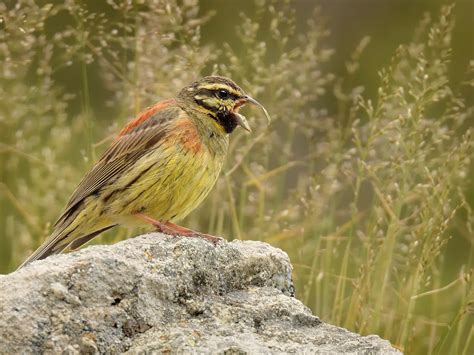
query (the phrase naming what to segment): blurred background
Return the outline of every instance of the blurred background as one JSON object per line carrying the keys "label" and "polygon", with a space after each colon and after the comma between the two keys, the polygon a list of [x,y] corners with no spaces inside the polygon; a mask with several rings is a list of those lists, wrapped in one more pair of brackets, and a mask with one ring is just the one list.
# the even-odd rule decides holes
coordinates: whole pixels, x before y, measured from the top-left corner
{"label": "blurred background", "polygon": [[[188,227],[232,239],[263,240],[286,251],[293,262],[296,294],[321,320],[364,334],[376,333],[407,353],[434,353],[472,354],[474,350],[474,291],[472,273],[474,261],[474,219],[473,146],[474,78],[473,1],[404,0],[236,1],[153,0],[121,1],[68,0],[63,3],[36,0],[8,1],[0,2],[0,273],[9,273],[44,240],[78,182],[111,141],[121,126],[144,108],[161,99],[175,95],[181,87],[202,76],[212,74],[228,75],[266,106],[274,121],[269,128],[259,111],[244,110],[255,133],[233,133],[228,160],[218,184],[202,206],[182,223]],[[93,243],[111,243],[149,230],[115,229],[97,238]]]}

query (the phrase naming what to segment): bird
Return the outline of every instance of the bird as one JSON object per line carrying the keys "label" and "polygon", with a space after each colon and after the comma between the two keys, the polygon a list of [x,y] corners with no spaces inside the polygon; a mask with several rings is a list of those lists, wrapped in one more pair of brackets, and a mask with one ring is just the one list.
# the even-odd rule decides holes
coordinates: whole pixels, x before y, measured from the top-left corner
{"label": "bird", "polygon": [[150,224],[162,233],[176,236],[199,237],[215,243],[223,238],[194,231],[174,223],[185,217],[203,201],[216,183],[227,154],[230,134],[238,127],[251,131],[248,121],[238,110],[247,103],[259,106],[270,124],[270,117],[264,106],[250,96],[229,78],[214,75],[204,77],[182,88],[174,98],[161,101],[146,109],[126,124],[90,171],[85,175],[73,193],[61,214],[53,226],[52,234],[20,265],[19,269],[32,262],[68,250],[75,250],[101,233],[118,225]]}

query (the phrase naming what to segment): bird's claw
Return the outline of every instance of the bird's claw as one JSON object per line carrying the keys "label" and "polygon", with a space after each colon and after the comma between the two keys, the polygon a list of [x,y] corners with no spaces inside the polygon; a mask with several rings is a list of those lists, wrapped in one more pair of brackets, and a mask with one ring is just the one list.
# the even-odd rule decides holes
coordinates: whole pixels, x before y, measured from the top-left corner
{"label": "bird's claw", "polygon": [[208,241],[211,242],[215,245],[220,242],[224,240],[224,238],[204,233],[195,232],[193,233],[192,233],[191,237],[197,237]]}

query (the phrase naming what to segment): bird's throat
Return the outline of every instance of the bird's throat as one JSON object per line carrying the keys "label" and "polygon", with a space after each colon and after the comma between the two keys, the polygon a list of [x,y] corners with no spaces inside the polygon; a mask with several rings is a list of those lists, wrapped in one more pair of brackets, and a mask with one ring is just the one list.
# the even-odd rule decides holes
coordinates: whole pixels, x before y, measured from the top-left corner
{"label": "bird's throat", "polygon": [[229,134],[233,132],[237,126],[238,124],[237,118],[234,113],[230,112],[222,113],[224,112],[219,112],[216,117],[215,119],[219,125],[223,128],[226,133]]}

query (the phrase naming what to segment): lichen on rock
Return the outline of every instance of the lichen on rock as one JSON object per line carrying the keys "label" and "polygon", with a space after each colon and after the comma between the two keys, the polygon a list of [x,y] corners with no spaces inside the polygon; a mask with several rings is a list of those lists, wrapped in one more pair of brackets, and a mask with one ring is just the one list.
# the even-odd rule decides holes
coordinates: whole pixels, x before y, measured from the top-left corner
{"label": "lichen on rock", "polygon": [[248,241],[221,242],[216,245],[196,238],[169,237],[158,233],[152,233],[109,246],[92,246],[77,252],[55,256],[33,263],[18,271],[0,278],[0,349],[8,353],[130,353],[157,352],[186,353],[323,353],[331,352],[384,353],[398,353],[388,342],[376,336],[364,337],[324,323],[295,298],[291,276],[292,266],[286,253],[265,243]]}

